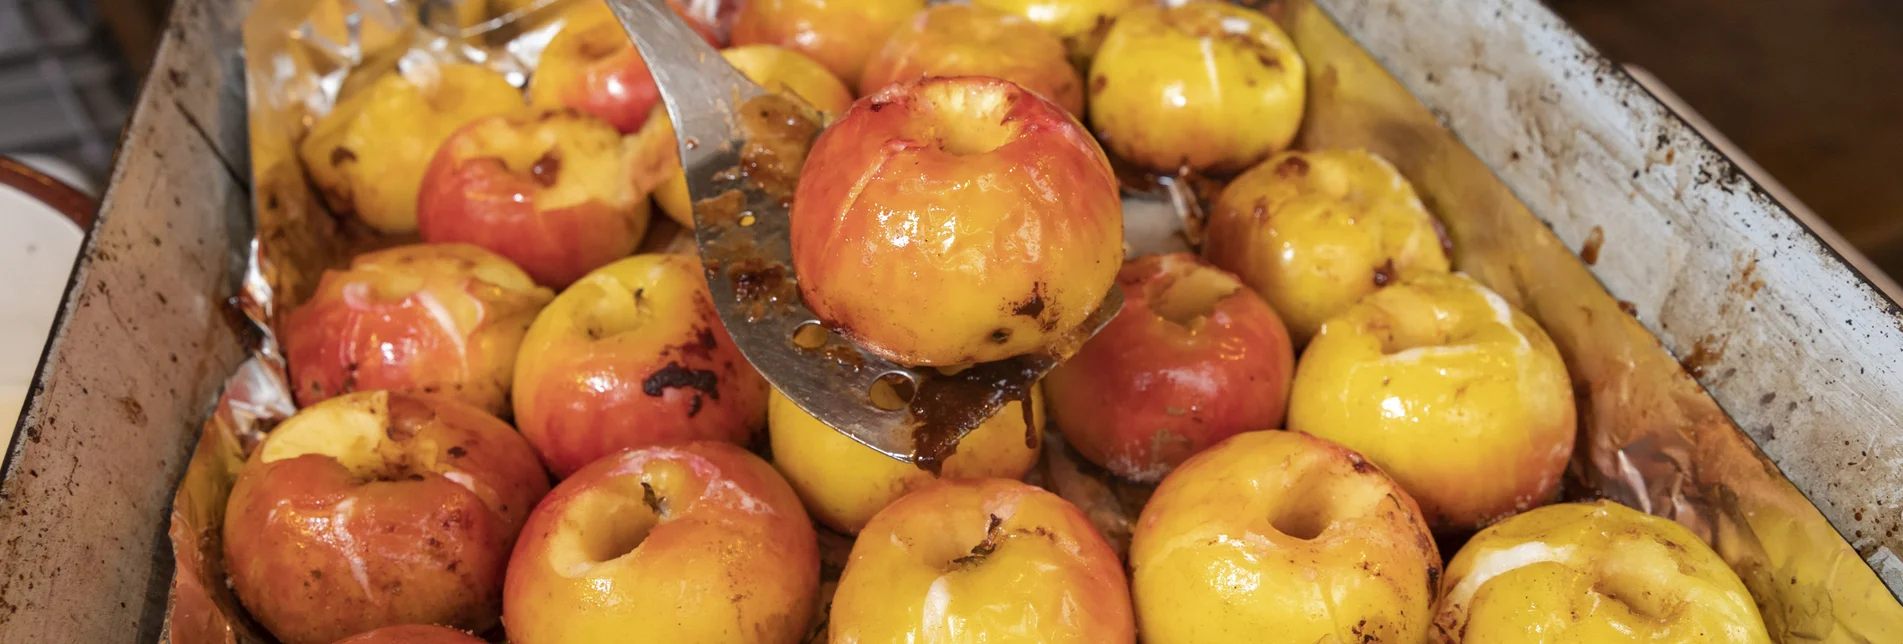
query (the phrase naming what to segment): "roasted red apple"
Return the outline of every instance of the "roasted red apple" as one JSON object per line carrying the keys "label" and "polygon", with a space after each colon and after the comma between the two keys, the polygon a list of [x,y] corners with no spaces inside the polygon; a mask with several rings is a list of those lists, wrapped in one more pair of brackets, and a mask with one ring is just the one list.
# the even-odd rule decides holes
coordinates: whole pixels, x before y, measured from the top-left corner
{"label": "roasted red apple", "polygon": [[510,561],[504,603],[504,622],[511,641],[519,644],[622,641],[794,644],[801,641],[814,610],[820,566],[815,532],[793,491],[766,462],[738,447],[716,441],[627,451],[595,462],[558,486],[530,517]]}
{"label": "roasted red apple", "polygon": [[1076,69],[1070,65],[1062,42],[1025,18],[1001,10],[972,5],[941,4],[919,13],[900,27],[867,64],[860,82],[861,94],[870,94],[895,82],[907,81],[928,76],[989,76],[1010,81],[1058,103],[1079,119],[1083,113],[1083,87]]}
{"label": "roasted red apple", "polygon": [[1133,536],[1130,563],[1138,621],[1146,642],[1240,643],[1270,640],[1292,642],[1420,642],[1426,635],[1442,559],[1415,502],[1384,474],[1353,452],[1324,440],[1296,432],[1271,431],[1240,434],[1194,457],[1165,478],[1143,510]]}
{"label": "roasted red apple", "polygon": [[383,233],[401,233],[416,230],[416,208],[421,180],[437,148],[459,127],[478,118],[518,110],[523,106],[522,94],[499,73],[471,64],[446,64],[408,75],[388,73],[346,98],[314,125],[298,147],[300,160],[334,212],[352,215]]}
{"label": "roasted red apple", "polygon": [[955,642],[1128,643],[1136,641],[1129,594],[1120,559],[1079,509],[1053,493],[1009,479],[940,480],[907,495],[878,513],[855,542],[834,598],[829,620],[831,639],[836,644],[904,642]]}
{"label": "roasted red apple", "polygon": [[280,334],[296,399],[301,406],[310,406],[333,396],[355,391],[386,390],[446,395],[497,415],[508,414],[511,376],[520,342],[537,313],[553,297],[508,260],[475,246],[460,244],[418,244],[363,254],[353,259],[347,271],[326,271],[312,297],[289,314]]}
{"label": "roasted red apple", "polygon": [[1044,384],[1053,419],[1070,444],[1088,459],[1127,479],[1153,483],[1192,455],[1239,432],[1281,428],[1294,362],[1288,335],[1274,310],[1234,277],[1187,254],[1145,256],[1127,262],[1117,278],[1126,296],[1122,312],[1068,361],[1050,373]]}
{"label": "roasted red apple", "polygon": [[1218,0],[1194,0],[1174,7],[1142,6],[1122,14],[1111,28],[1091,65],[1088,84],[1091,123],[1106,145],[1118,157],[1152,171],[1173,173],[1182,169],[1215,174],[1237,173],[1290,144],[1301,122],[1305,100],[1305,67],[1291,40],[1273,21],[1253,10]]}
{"label": "roasted red apple", "polygon": [[340,640],[335,644],[484,644],[484,640],[477,638],[462,631],[446,627],[429,625],[402,625],[381,628],[376,630]]}
{"label": "roasted red apple", "polygon": [[[650,72],[624,30],[603,2],[588,0],[567,13],[563,27],[544,48],[527,90],[531,105],[543,108],[572,108],[602,119],[623,133],[632,133],[640,129],[654,108],[660,105],[660,94]],[[709,44],[718,47],[719,40],[706,25],[689,17],[688,21]],[[683,13],[679,4],[670,1],[677,13]]]}
{"label": "roasted red apple", "polygon": [[1024,16],[1043,27],[1064,41],[1074,63],[1081,69],[1086,69],[1102,40],[1118,16],[1131,9],[1146,4],[1152,4],[1151,0],[973,0],[973,4],[1005,10]]}
{"label": "roasted red apple", "polygon": [[1122,256],[1122,219],[1117,180],[1100,148],[1061,107],[1004,80],[958,76],[899,84],[862,99],[815,141],[800,176],[790,222],[793,259],[804,301],[822,320],[868,350],[901,364],[950,365],[995,360],[1056,347],[1094,311],[1113,284]]}
{"label": "roasted red apple", "polygon": [[732,40],[733,45],[770,44],[788,48],[811,57],[824,65],[849,86],[856,86],[865,63],[902,21],[925,8],[926,0],[749,0],[741,6],[733,27]]}
{"label": "roasted red apple", "polygon": [[535,320],[523,342],[515,373],[515,416],[518,426],[557,477],[567,476],[588,463],[619,450],[692,440],[717,440],[746,445],[765,426],[768,386],[734,345],[717,316],[697,260],[687,256],[646,254],[624,259],[588,275],[565,290]]}
{"label": "roasted red apple", "polygon": [[1304,352],[1293,379],[1288,426],[1357,449],[1393,477],[1417,501],[1435,531],[1461,535],[1552,500],[1574,447],[1576,431],[1574,397],[1567,371],[1554,344],[1536,323],[1492,291],[1461,274],[1430,274],[1376,291],[1325,324]]}
{"label": "roasted red apple", "polygon": [[224,555],[232,589],[253,617],[286,644],[323,644],[385,626],[410,623],[445,624],[476,631],[491,626],[499,615],[504,571],[515,536],[535,504],[548,490],[548,480],[525,441],[505,423],[472,407],[438,397],[362,391],[308,407],[276,427],[258,447],[238,475],[223,522]]}
{"label": "roasted red apple", "polygon": [[439,150],[423,180],[417,211],[421,235],[425,241],[473,243],[511,259],[540,284],[561,289],[594,269],[631,254],[647,230],[650,207],[645,193],[629,181],[620,136],[604,122],[572,110],[531,111],[477,120],[450,137]]}

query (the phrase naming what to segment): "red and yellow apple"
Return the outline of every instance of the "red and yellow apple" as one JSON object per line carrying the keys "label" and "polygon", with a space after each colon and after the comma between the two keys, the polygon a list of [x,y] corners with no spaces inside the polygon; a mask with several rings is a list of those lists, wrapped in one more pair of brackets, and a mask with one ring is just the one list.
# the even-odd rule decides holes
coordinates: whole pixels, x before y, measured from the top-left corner
{"label": "red and yellow apple", "polygon": [[477,638],[462,631],[442,626],[412,624],[386,627],[340,640],[335,644],[484,644],[484,640]]}
{"label": "red and yellow apple", "polygon": [[1120,560],[1080,510],[1056,494],[1010,479],[940,480],[908,494],[878,513],[856,539],[834,597],[828,625],[833,643],[946,642],[1132,643],[1135,637],[1130,597]]}
{"label": "red and yellow apple", "polygon": [[1685,642],[1767,644],[1771,641],[1754,600],[1741,580],[1714,551],[1684,526],[1607,501],[1546,506],[1511,518],[1475,534],[1449,563],[1428,641],[1438,644],[1465,642]]}
{"label": "red and yellow apple", "polygon": [[1282,314],[1298,347],[1306,344],[1322,323],[1377,289],[1430,273],[1447,273],[1450,269],[1446,237],[1407,181],[1390,163],[1362,149],[1283,152],[1234,179],[1219,196],[1205,229],[1205,257],[1237,275]]}
{"label": "red and yellow apple", "polygon": [[719,320],[697,259],[682,255],[643,254],[621,260],[587,275],[556,297],[529,328],[515,368],[515,422],[552,472],[561,478],[600,458],[620,450],[694,440],[716,440],[745,445],[765,426],[769,386],[739,352]]}
{"label": "red and yellow apple", "polygon": [[790,231],[793,259],[805,303],[826,323],[866,349],[895,362],[916,365],[952,365],[995,360],[1058,347],[1097,307],[1112,286],[1122,259],[1122,216],[1118,182],[1105,156],[1085,130],[1055,103],[1003,80],[957,76],[902,83],[862,99],[817,138],[803,168],[791,213]]}
{"label": "red and yellow apple", "polygon": [[795,644],[801,640],[813,612],[820,565],[815,532],[795,493],[766,462],[736,446],[716,441],[626,451],[595,462],[555,488],[529,518],[509,563],[503,619],[511,641],[520,644],[617,641],[774,643]]}
{"label": "red and yellow apple", "polygon": [[383,390],[444,395],[500,416],[509,412],[510,381],[521,340],[538,312],[553,296],[508,260],[476,246],[460,244],[416,244],[355,256],[347,270],[325,272],[311,298],[291,311],[279,332],[296,401],[307,407],[334,396],[357,391]]}
{"label": "red and yellow apple", "polygon": [[777,391],[773,393],[769,407],[769,428],[774,464],[800,496],[808,511],[824,524],[846,535],[857,534],[876,513],[903,495],[938,478],[1022,478],[1037,462],[1040,452],[1044,415],[1041,391],[1035,386],[1030,397],[1032,408],[1029,428],[1021,402],[1011,402],[959,441],[953,453],[944,460],[937,475],[909,463],[900,462],[859,443],[807,413]]}
{"label": "red and yellow apple", "polygon": [[645,193],[629,181],[620,136],[604,122],[573,110],[529,111],[478,119],[450,137],[439,150],[423,180],[417,210],[421,237],[428,242],[460,242],[480,246],[511,259],[541,285],[561,289],[592,270],[633,253],[647,230],[650,207]]}
{"label": "red and yellow apple", "polygon": [[1186,253],[1142,257],[1128,261],[1117,277],[1126,297],[1121,313],[1046,379],[1047,402],[1059,430],[1081,455],[1118,475],[1139,482],[1154,483],[1189,457],[1240,432],[1281,428],[1294,364],[1289,338],[1276,312],[1233,276]]}
{"label": "red and yellow apple", "polygon": [[[564,25],[543,50],[528,87],[530,105],[546,109],[571,108],[602,119],[622,133],[637,132],[660,103],[659,90],[642,58],[605,3],[589,0],[566,13]],[[701,22],[687,19],[710,45],[719,46],[719,39]],[[678,4],[670,2],[678,14],[683,11]]]}
{"label": "red and yellow apple", "polygon": [[1009,11],[1024,16],[1063,40],[1073,61],[1079,68],[1088,69],[1089,62],[1116,19],[1123,13],[1141,5],[1151,4],[1151,0],[973,0],[973,4]]}
{"label": "red and yellow apple", "polygon": [[499,73],[473,64],[442,64],[408,74],[388,73],[344,99],[314,125],[298,147],[299,158],[334,213],[353,215],[381,233],[401,233],[415,230],[419,186],[431,159],[442,142],[463,125],[478,118],[519,110],[523,104],[521,93]]}
{"label": "red and yellow apple", "polygon": [[[830,121],[846,111],[853,102],[852,93],[823,66],[805,55],[773,45],[747,45],[722,50],[722,56],[751,80],[770,90],[796,96],[821,113],[823,120]],[[675,132],[665,112],[658,108],[639,132],[626,138],[625,144],[635,184],[642,189],[653,193],[655,201],[666,215],[686,227],[693,227],[691,204],[679,159]]]}
{"label": "red and yellow apple", "polygon": [[1073,116],[1083,117],[1083,87],[1077,70],[1070,65],[1063,43],[1026,18],[1002,10],[973,5],[942,4],[926,9],[903,24],[868,62],[860,81],[860,94],[871,94],[889,85],[928,76],[988,76],[1010,81],[1056,102]]}
{"label": "red and yellow apple", "polygon": [[1571,454],[1577,429],[1573,393],[1566,367],[1551,340],[1534,321],[1491,290],[1460,274],[1430,274],[1377,291],[1322,325],[1297,366],[1291,393],[1288,427],[1340,443],[1363,454],[1394,478],[1419,504],[1436,532],[1463,534],[1552,500]]}
{"label": "red and yellow apple", "polygon": [[517,534],[535,503],[549,490],[547,477],[527,444],[507,424],[475,408],[443,398],[378,391],[351,394],[308,407],[273,429],[245,463],[229,498],[223,526],[224,555],[232,589],[253,617],[286,644],[324,644],[387,625],[433,622],[477,631],[493,624],[500,613],[505,565]]}
{"label": "red and yellow apple", "polygon": [[1110,29],[1090,66],[1088,87],[1091,123],[1109,150],[1126,161],[1155,172],[1174,173],[1184,169],[1201,173],[1226,174],[1240,171],[1290,145],[1301,122],[1305,100],[1305,67],[1291,40],[1273,21],[1253,10],[1217,0],[1193,0],[1175,7],[1141,6],[1122,14]]}
{"label": "red and yellow apple", "polygon": [[1420,642],[1426,635],[1442,559],[1415,502],[1382,472],[1353,452],[1327,441],[1296,432],[1269,431],[1240,434],[1188,460],[1164,479],[1143,510],[1134,532],[1130,557],[1137,619],[1147,643],[1263,642],[1265,632],[1287,642]]}
{"label": "red and yellow apple", "polygon": [[733,45],[771,44],[797,51],[818,61],[849,86],[856,86],[865,63],[903,21],[925,8],[926,0],[746,0],[735,18],[731,38]]}

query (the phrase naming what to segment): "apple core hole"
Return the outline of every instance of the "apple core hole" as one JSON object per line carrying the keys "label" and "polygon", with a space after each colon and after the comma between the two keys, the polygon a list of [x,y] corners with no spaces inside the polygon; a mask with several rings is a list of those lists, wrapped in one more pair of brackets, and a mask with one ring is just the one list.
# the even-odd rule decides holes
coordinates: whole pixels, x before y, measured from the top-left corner
{"label": "apple core hole", "polygon": [[584,556],[592,562],[605,562],[614,560],[633,552],[645,539],[658,522],[658,516],[641,500],[618,495],[614,501],[593,509],[591,522],[596,529],[580,531]]}
{"label": "apple core hole", "polygon": [[1347,465],[1337,468],[1315,461],[1302,465],[1299,460],[1290,473],[1298,479],[1285,490],[1285,496],[1270,518],[1272,528],[1291,538],[1306,541],[1318,538],[1337,522],[1363,509],[1375,506],[1386,492],[1380,485],[1366,485],[1366,479],[1355,473],[1342,471]]}
{"label": "apple core hole", "polygon": [[1684,565],[1682,560],[1657,542],[1647,541],[1621,544],[1613,553],[1601,561],[1599,576],[1590,590],[1611,602],[1624,607],[1637,617],[1664,622],[1672,620],[1683,607],[1684,599],[1670,592],[1671,585],[1659,577],[1661,571],[1681,572]]}
{"label": "apple core hole", "polygon": [[1017,91],[993,83],[954,82],[930,82],[920,85],[922,103],[927,106],[926,118],[918,120],[926,130],[915,135],[920,139],[936,141],[938,148],[950,154],[962,156],[984,154],[1000,148],[1019,136],[1018,123],[1006,119],[1020,96]]}
{"label": "apple core hole", "polygon": [[1242,287],[1240,282],[1218,270],[1199,267],[1178,275],[1161,289],[1154,290],[1149,294],[1148,303],[1152,311],[1161,318],[1181,326],[1188,327],[1212,313],[1219,302],[1237,293]]}
{"label": "apple core hole", "polygon": [[877,408],[887,411],[895,411],[904,409],[908,406],[916,392],[916,386],[910,375],[898,372],[881,375],[870,387],[868,393],[870,401]]}

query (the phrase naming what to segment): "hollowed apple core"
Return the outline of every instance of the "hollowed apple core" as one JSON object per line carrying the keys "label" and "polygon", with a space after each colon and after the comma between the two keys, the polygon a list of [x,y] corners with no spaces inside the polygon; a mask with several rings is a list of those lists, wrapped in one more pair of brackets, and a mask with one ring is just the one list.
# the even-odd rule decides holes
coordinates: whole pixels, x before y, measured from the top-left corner
{"label": "hollowed apple core", "polygon": [[1284,67],[1281,61],[1285,53],[1264,42],[1255,25],[1242,17],[1226,15],[1210,10],[1187,11],[1180,8],[1164,12],[1165,23],[1180,33],[1229,45],[1242,50],[1256,58],[1262,67],[1279,70]]}
{"label": "hollowed apple core", "polygon": [[1192,329],[1202,320],[1213,312],[1218,303],[1236,293],[1242,287],[1238,281],[1219,271],[1200,268],[1193,268],[1186,271],[1179,271],[1169,283],[1148,293],[1147,303],[1152,312],[1159,317],[1175,324]]}
{"label": "hollowed apple core", "polygon": [[1594,592],[1628,609],[1634,616],[1660,622],[1667,622],[1680,613],[1685,600],[1674,593],[1660,590],[1673,588],[1668,577],[1679,575],[1683,562],[1671,556],[1659,542],[1633,540],[1615,544],[1602,555],[1596,572],[1598,576],[1591,587]]}
{"label": "hollowed apple core", "polygon": [[1008,88],[991,84],[931,83],[921,85],[915,96],[915,117],[906,124],[907,136],[915,140],[933,142],[936,148],[950,154],[960,156],[987,154],[1005,145],[1019,137],[1019,123],[1006,119],[1022,95]]}
{"label": "hollowed apple core", "polygon": [[578,292],[577,297],[582,300],[575,308],[574,322],[593,339],[607,338],[638,329],[651,320],[655,313],[645,300],[646,293],[644,288],[629,288],[613,277],[597,273],[570,287],[571,290],[588,289],[594,292]]}
{"label": "hollowed apple core", "polygon": [[[427,456],[414,454],[395,445],[397,436],[415,432],[417,423],[433,416],[433,412],[411,400],[389,401],[383,393],[361,399],[360,405],[342,402],[311,407],[276,428],[261,449],[259,458],[266,463],[309,455],[328,456],[348,471],[352,479],[361,482],[381,482],[411,480],[423,474],[437,471],[434,463],[417,460]],[[415,405],[416,409],[389,412],[391,404]]]}
{"label": "hollowed apple core", "polygon": [[563,511],[555,542],[550,549],[550,562],[557,572],[571,577],[584,575],[597,566],[615,561],[635,551],[661,522],[665,502],[645,483],[630,478],[580,494]]}
{"label": "hollowed apple core", "polygon": [[[1392,299],[1379,305],[1380,313],[1364,323],[1364,329],[1377,335],[1381,340],[1381,349],[1385,355],[1394,356],[1411,350],[1466,345],[1496,324],[1513,330],[1510,306],[1498,295],[1476,285],[1470,287],[1483,308],[1453,305],[1454,301],[1467,299],[1469,293],[1452,293],[1437,289],[1431,294],[1409,291],[1397,291],[1391,294]],[[1427,301],[1427,297],[1444,297],[1448,301],[1439,302]]]}
{"label": "hollowed apple core", "polygon": [[1304,470],[1290,473],[1298,478],[1280,495],[1280,503],[1270,510],[1270,523],[1275,530],[1291,538],[1304,541],[1316,539],[1337,522],[1362,516],[1386,493],[1378,486],[1370,485],[1361,477],[1311,463]]}

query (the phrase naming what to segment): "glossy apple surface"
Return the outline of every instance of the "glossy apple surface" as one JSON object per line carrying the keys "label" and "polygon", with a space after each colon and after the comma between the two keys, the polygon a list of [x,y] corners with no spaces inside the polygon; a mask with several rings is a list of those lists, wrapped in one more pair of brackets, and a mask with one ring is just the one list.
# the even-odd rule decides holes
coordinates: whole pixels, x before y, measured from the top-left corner
{"label": "glossy apple surface", "polygon": [[590,462],[623,449],[694,440],[717,440],[746,445],[765,427],[768,385],[742,356],[718,318],[697,260],[681,255],[644,254],[624,259],[588,275],[565,290],[536,318],[523,342],[515,373],[515,413],[518,426],[557,477],[566,476]]}
{"label": "glossy apple surface", "polygon": [[553,296],[508,260],[476,246],[460,244],[416,244],[356,256],[347,270],[325,272],[313,296],[291,311],[279,333],[298,404],[308,407],[331,397],[355,391],[385,390],[444,395],[500,416],[509,412],[510,381],[519,345],[532,319]]}
{"label": "glossy apple surface", "polygon": [[937,476],[912,464],[900,462],[859,443],[803,411],[776,391],[769,404],[769,426],[774,464],[801,497],[810,514],[830,528],[848,535],[857,534],[876,513],[905,494],[938,478],[1022,478],[1038,461],[1044,423],[1042,391],[1033,387],[1031,416],[1027,418],[1022,402],[1012,402],[960,440],[953,454],[944,461]]}
{"label": "glossy apple surface", "polygon": [[[599,118],[623,133],[637,132],[660,103],[659,91],[644,61],[604,2],[590,1],[579,3],[564,15],[564,24],[543,50],[528,86],[530,105],[543,108],[572,108]],[[690,18],[689,22],[709,44],[718,47],[719,40],[706,25]],[[678,14],[684,10],[676,3],[670,2]]]}
{"label": "glossy apple surface", "polygon": [[462,631],[446,627],[429,625],[400,625],[386,627],[340,640],[335,644],[484,644],[484,640],[477,638]]}
{"label": "glossy apple surface", "polygon": [[1154,172],[1175,173],[1182,169],[1203,173],[1227,174],[1241,171],[1291,143],[1301,123],[1305,99],[1305,67],[1292,42],[1275,23],[1256,11],[1217,0],[1194,0],[1172,8],[1145,6],[1130,10],[1116,20],[1093,59],[1088,76],[1089,106],[1092,126],[1112,154]]}
{"label": "glossy apple surface", "polygon": [[834,644],[905,642],[1030,642],[1127,643],[1136,641],[1129,594],[1120,560],[1080,510],[1064,499],[1037,487],[1009,479],[942,480],[912,492],[878,513],[857,538],[833,600],[829,626]]}
{"label": "glossy apple surface", "polygon": [[1294,364],[1289,338],[1276,312],[1233,276],[1186,253],[1145,256],[1127,262],[1117,278],[1126,298],[1121,314],[1046,378],[1047,401],[1059,429],[1078,453],[1124,478],[1153,484],[1188,457],[1240,432],[1281,428]]}
{"label": "glossy apple surface", "polygon": [[382,233],[401,233],[416,230],[416,208],[421,181],[437,148],[459,127],[481,117],[511,112],[523,106],[522,94],[499,73],[471,64],[442,64],[408,77],[395,73],[386,74],[341,101],[315,124],[298,146],[298,156],[333,212],[354,216]]}
{"label": "glossy apple surface", "polygon": [[994,360],[1056,347],[1094,311],[1112,285],[1122,258],[1122,218],[1118,184],[1106,158],[1086,131],[1056,104],[1003,80],[958,76],[899,84],[862,99],[817,139],[802,170],[791,214],[791,245],[800,288],[807,305],[825,322],[868,350],[901,364],[950,365]]}
{"label": "glossy apple surface", "polygon": [[1010,81],[1056,102],[1075,117],[1083,117],[1083,86],[1077,70],[1070,65],[1063,43],[1029,20],[1002,10],[973,5],[943,4],[926,9],[905,22],[868,62],[860,83],[860,94],[871,94],[891,84],[931,76],[988,76]]}
{"label": "glossy apple surface", "polygon": [[1282,314],[1298,347],[1304,345],[1322,323],[1377,289],[1423,275],[1450,271],[1448,244],[1436,219],[1428,212],[1405,177],[1382,158],[1362,150],[1323,150],[1282,153],[1245,172],[1224,188],[1206,225],[1204,254],[1211,262],[1235,273]]}
{"label": "glossy apple surface", "polygon": [[733,45],[771,44],[791,49],[816,59],[847,85],[856,87],[865,63],[904,20],[925,8],[926,0],[748,0],[741,7],[735,19],[731,36]]}
{"label": "glossy apple surface", "polygon": [[286,644],[321,644],[388,625],[435,622],[478,631],[493,624],[499,615],[505,566],[516,535],[534,505],[548,490],[548,479],[525,442],[507,424],[472,407],[442,398],[366,391],[308,407],[272,430],[241,470],[228,502],[223,528],[224,554],[232,588],[252,616]]}
{"label": "glossy apple surface", "polygon": [[1427,631],[1442,559],[1414,501],[1390,479],[1356,453],[1324,440],[1296,432],[1271,431],[1240,434],[1194,457],[1165,478],[1143,510],[1133,536],[1130,560],[1138,621],[1146,642],[1242,643],[1263,641],[1263,633],[1274,633],[1275,642],[1420,642]]}
{"label": "glossy apple surface", "polygon": [[1354,449],[1378,465],[1414,497],[1436,532],[1467,533],[1553,499],[1574,446],[1577,428],[1573,394],[1566,368],[1551,340],[1536,323],[1489,289],[1460,274],[1432,274],[1375,292],[1323,325],[1298,364],[1290,395],[1289,429],[1307,432]]}
{"label": "glossy apple surface", "polygon": [[1081,69],[1088,69],[1089,62],[1118,16],[1131,9],[1148,4],[1150,0],[973,0],[973,4],[1009,11],[1028,18],[1063,40],[1074,63]]}
{"label": "glossy apple surface", "polygon": [[806,631],[818,587],[819,563],[815,532],[793,491],[764,460],[727,443],[701,442],[628,451],[597,461],[556,487],[529,519],[509,564],[503,619],[511,641],[520,644],[607,641],[797,643]]}
{"label": "glossy apple surface", "polygon": [[1448,565],[1429,642],[1615,643],[1636,641],[1759,644],[1771,642],[1756,604],[1741,580],[1713,550],[1683,526],[1609,501],[1551,505],[1510,518],[1475,535]]}

